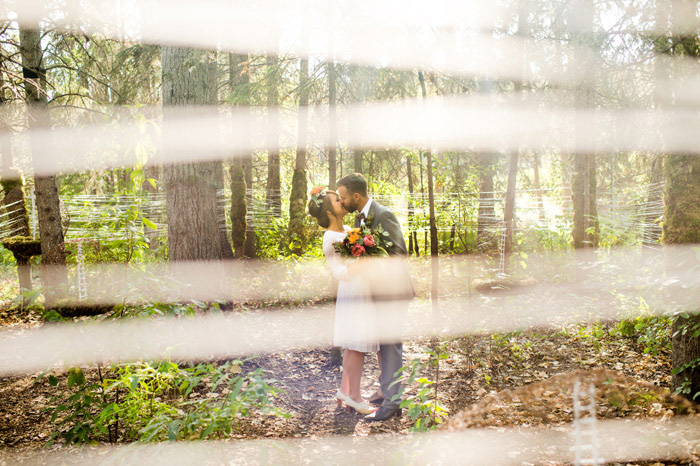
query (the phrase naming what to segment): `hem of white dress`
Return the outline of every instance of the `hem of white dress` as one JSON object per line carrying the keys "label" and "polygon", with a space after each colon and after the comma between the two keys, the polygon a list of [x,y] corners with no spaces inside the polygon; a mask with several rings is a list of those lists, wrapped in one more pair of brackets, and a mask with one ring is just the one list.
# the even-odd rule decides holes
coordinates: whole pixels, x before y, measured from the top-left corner
{"label": "hem of white dress", "polygon": [[347,349],[364,353],[377,352],[379,351],[379,345],[374,346],[367,348],[369,347],[364,347],[349,345],[344,345],[342,344],[338,345],[334,343],[334,346],[340,347],[342,349]]}

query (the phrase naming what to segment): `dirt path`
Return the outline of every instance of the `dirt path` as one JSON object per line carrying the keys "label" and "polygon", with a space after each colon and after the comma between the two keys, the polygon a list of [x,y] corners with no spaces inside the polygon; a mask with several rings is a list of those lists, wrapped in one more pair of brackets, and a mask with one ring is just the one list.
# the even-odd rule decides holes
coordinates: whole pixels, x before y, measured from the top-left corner
{"label": "dirt path", "polygon": [[[605,367],[619,371],[638,380],[667,387],[670,372],[667,354],[645,355],[632,340],[607,336],[597,340],[589,338],[585,332],[534,331],[525,333],[500,336],[475,336],[453,340],[449,344],[449,358],[441,363],[439,394],[440,401],[454,414],[473,403],[506,389],[516,388],[575,370]],[[308,438],[344,435],[364,436],[380,433],[408,434],[413,422],[405,416],[380,423],[367,423],[360,416],[337,408],[334,396],[340,381],[341,371],[330,363],[330,347],[264,355],[245,365],[266,368],[275,386],[285,390],[276,403],[290,414],[289,418],[273,416],[257,416],[243,421],[233,438]],[[34,375],[0,379],[0,448],[35,449],[43,445],[53,429],[48,413],[43,412],[56,389],[43,380],[36,382]],[[369,355],[367,360],[363,383],[363,392],[367,397],[377,388],[379,372],[376,355]],[[412,341],[405,344],[404,361],[426,356],[422,349],[426,342]],[[85,370],[86,377],[97,377],[89,370]]]}

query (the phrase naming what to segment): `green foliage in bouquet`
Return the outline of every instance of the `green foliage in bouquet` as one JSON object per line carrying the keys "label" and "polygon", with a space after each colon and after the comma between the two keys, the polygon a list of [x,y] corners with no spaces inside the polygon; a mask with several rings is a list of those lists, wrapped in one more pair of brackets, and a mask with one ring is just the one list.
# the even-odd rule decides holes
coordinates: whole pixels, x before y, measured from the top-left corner
{"label": "green foliage in bouquet", "polygon": [[348,231],[343,241],[334,244],[335,249],[344,257],[352,257],[357,258],[365,256],[388,256],[388,249],[394,244],[388,240],[389,233],[383,230],[381,226],[373,230],[366,226],[358,228],[354,228]]}

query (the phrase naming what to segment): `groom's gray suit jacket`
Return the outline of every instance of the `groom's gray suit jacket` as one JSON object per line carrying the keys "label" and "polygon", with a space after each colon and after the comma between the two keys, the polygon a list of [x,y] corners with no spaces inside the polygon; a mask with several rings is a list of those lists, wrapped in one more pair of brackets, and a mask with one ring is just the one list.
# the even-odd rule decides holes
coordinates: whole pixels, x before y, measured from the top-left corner
{"label": "groom's gray suit jacket", "polygon": [[[380,227],[389,234],[387,240],[394,244],[387,251],[394,260],[390,264],[390,276],[381,277],[380,284],[372,287],[373,298],[378,301],[383,300],[409,300],[415,298],[415,292],[410,277],[406,260],[395,260],[407,257],[407,251],[402,231],[399,222],[391,210],[373,200],[364,223],[374,230]],[[359,227],[361,222],[356,218],[355,227]]]}

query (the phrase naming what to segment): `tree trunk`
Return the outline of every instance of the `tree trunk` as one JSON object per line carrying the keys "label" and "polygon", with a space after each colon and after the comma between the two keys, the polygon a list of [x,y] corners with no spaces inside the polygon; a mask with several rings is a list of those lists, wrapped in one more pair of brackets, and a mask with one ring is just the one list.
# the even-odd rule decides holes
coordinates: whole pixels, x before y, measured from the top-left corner
{"label": "tree trunk", "polygon": [[0,183],[4,192],[4,197],[2,202],[4,214],[5,213],[10,224],[10,236],[30,236],[28,213],[25,206],[25,199],[22,181],[20,173],[12,169],[12,156],[13,152],[12,143],[10,135],[10,128],[4,127],[2,137],[0,137],[0,153],[2,157],[3,175],[2,179]]}
{"label": "tree trunk", "polygon": [[[666,156],[664,170],[666,182],[665,189],[665,218],[663,226],[663,243],[668,244],[700,244],[700,157],[694,154]],[[672,350],[672,366],[676,369],[695,362],[695,366],[673,375],[673,387],[679,387],[685,383],[689,384],[689,392],[684,394],[691,399],[700,389],[700,366],[696,365],[700,357],[700,339],[694,334],[696,326],[700,325],[700,316],[697,309],[688,309],[688,312],[697,312],[686,318],[678,315],[673,325]],[[687,264],[667,263],[667,272],[669,276],[679,273],[686,272]],[[688,250],[688,255],[693,252]]]}
{"label": "tree trunk", "polygon": [[337,178],[337,113],[336,106],[337,102],[336,89],[336,77],[335,66],[332,61],[327,64],[327,74],[329,93],[329,143],[328,152],[329,174],[329,189],[335,190]]}
{"label": "tree trunk", "polygon": [[537,201],[540,222],[544,223],[546,220],[545,212],[543,202],[543,194],[541,188],[539,169],[540,161],[539,156],[536,152],[533,156],[534,179]]}
{"label": "tree trunk", "polygon": [[516,149],[509,154],[509,159],[508,177],[504,213],[504,224],[505,230],[503,251],[504,251],[503,263],[505,273],[507,270],[510,256],[513,250],[513,224],[517,178],[518,171],[519,155]]}
{"label": "tree trunk", "polygon": [[411,155],[406,155],[408,185],[408,211],[409,247],[408,251],[409,255],[414,254],[419,255],[419,250],[417,240],[417,236],[414,223],[414,210],[415,208],[413,202],[414,185],[413,181]]}
{"label": "tree trunk", "polygon": [[[503,271],[506,272],[508,268],[510,256],[513,250],[513,224],[519,157],[519,150],[513,150],[509,155],[509,168],[506,195],[504,213],[504,227],[505,229],[503,251]],[[527,5],[525,0],[519,0],[517,36],[525,36],[528,32],[528,25],[527,20],[528,10]],[[514,84],[514,95],[520,99],[523,89],[523,83],[517,80]],[[521,68],[525,69],[525,58],[523,52]]]}
{"label": "tree trunk", "polygon": [[[2,128],[6,131],[0,139],[0,153],[2,154],[3,174],[3,178],[0,183],[5,194],[2,203],[4,208],[3,213],[7,214],[7,219],[10,223],[10,236],[17,236],[30,237],[30,232],[28,215],[25,206],[25,200],[21,176],[17,171],[15,176],[10,175],[13,171],[11,167],[12,153],[11,137],[9,137],[9,128]],[[32,290],[31,271],[31,265],[28,258],[20,254],[15,254],[18,270],[18,275],[20,290]]]}
{"label": "tree trunk", "polygon": [[573,228],[572,232],[573,246],[575,249],[583,248],[585,244],[585,184],[584,175],[587,165],[585,154],[574,154],[574,166],[571,185],[573,214]]}
{"label": "tree trunk", "polygon": [[[225,186],[224,166],[226,162],[222,160],[214,163],[215,176],[214,180],[217,192],[216,203],[216,209],[217,223],[219,227],[219,242],[222,248],[222,257],[227,260],[233,259],[234,255],[231,243],[229,239],[228,230],[226,219],[227,215],[225,205],[224,184]],[[218,106],[218,70],[217,61],[215,59],[209,74],[209,84],[210,88],[208,104],[215,108]]]}
{"label": "tree trunk", "polygon": [[[422,211],[423,209],[423,217],[425,217],[425,213],[424,194],[425,196],[424,182],[423,157],[422,152],[419,152],[419,160],[420,164],[419,165],[420,169],[419,174],[420,174],[421,196],[421,202],[423,206]],[[424,236],[424,248],[425,254],[427,254],[428,248],[428,231],[423,226]]]}
{"label": "tree trunk", "polygon": [[563,152],[560,155],[560,159],[562,182],[562,193],[563,207],[566,208],[568,207],[568,203],[572,200],[572,187],[570,160],[571,159],[570,154]]}
{"label": "tree trunk", "polygon": [[267,136],[268,158],[267,189],[266,199],[267,207],[275,217],[279,218],[281,215],[281,184],[279,140],[280,136],[279,131],[279,90],[278,90],[280,70],[279,69],[279,59],[275,56],[268,56],[266,59],[267,75],[266,101],[268,112],[268,127]]}
{"label": "tree trunk", "polygon": [[[597,246],[597,233],[586,233],[590,226],[597,232],[597,211],[593,194],[595,179],[595,154],[585,152],[578,150],[574,155],[574,171],[572,177],[573,224],[572,236],[574,248],[593,247]],[[575,124],[575,137],[577,141],[587,140],[596,136],[582,119],[581,110],[585,111],[593,106],[593,95],[594,77],[591,71],[594,65],[589,55],[580,55],[574,59],[582,71],[575,96],[576,109]],[[593,19],[594,13],[592,0],[577,0],[572,10],[572,24],[571,28],[572,42],[583,49],[593,48],[592,37]]]}
{"label": "tree trunk", "polygon": [[[663,201],[663,194],[660,188],[663,178],[663,155],[653,154],[649,174],[649,185],[645,210],[643,229],[642,245],[645,250],[658,248],[661,235],[661,227],[658,222],[659,214],[659,207]],[[654,24],[656,31],[665,31],[656,41],[655,51],[657,55],[654,65],[653,73],[655,86],[663,86],[663,81],[669,77],[665,67],[660,59],[668,48],[670,44],[670,33],[669,29],[670,15],[670,7],[669,0],[657,0],[655,5]],[[659,92],[654,92],[654,109],[660,109],[663,105],[663,99],[659,98]]]}
{"label": "tree trunk", "polygon": [[[248,192],[252,187],[252,154],[236,154],[230,170],[232,197],[232,202],[230,214],[232,225],[232,240],[235,258],[255,257],[255,234],[252,225],[247,222],[248,207],[252,205],[252,195]],[[245,66],[250,58],[246,55],[229,54],[229,84],[234,106],[244,108],[250,103],[250,74]]]}
{"label": "tree trunk", "polygon": [[[164,165],[164,175],[168,231],[168,252],[171,261],[201,260],[223,260],[223,247],[218,223],[217,202],[217,162],[183,163]],[[212,74],[216,74],[216,64],[210,60],[208,52],[168,46],[162,46],[163,98],[163,118],[165,122],[172,117],[172,110],[178,106],[209,104],[212,100],[212,93],[217,91],[212,86]],[[166,123],[163,137],[168,138]]]}
{"label": "tree trunk", "polygon": [[[146,180],[142,183],[142,188],[145,192],[147,198],[154,198],[156,197],[161,185],[162,178],[160,175],[161,166],[148,165],[145,169],[145,174]],[[156,249],[159,245],[159,231],[151,228],[145,228],[145,237],[148,243],[149,249]],[[148,219],[159,223],[164,219],[158,218],[150,218]],[[156,184],[155,188],[148,180],[149,179],[154,179]]]}
{"label": "tree trunk", "polygon": [[241,158],[234,160],[230,169],[232,200],[230,215],[232,223],[232,242],[235,253],[234,257],[237,259],[243,258],[245,254],[246,233],[247,225],[247,207],[246,196],[247,188],[245,178],[245,170]]}
{"label": "tree trunk", "polygon": [[291,252],[299,257],[302,253],[305,235],[304,228],[306,214],[305,207],[307,196],[307,184],[306,171],[308,112],[309,96],[308,73],[308,60],[301,59],[300,64],[298,144],[295,166],[292,182],[289,211],[290,217],[287,239],[287,243]]}
{"label": "tree trunk", "polygon": [[[2,202],[4,214],[7,214],[7,219],[10,224],[10,236],[30,236],[28,213],[25,206],[25,200],[21,177],[18,172],[15,177],[11,178],[7,177],[0,181],[5,195]],[[6,153],[4,144],[2,147],[3,153]]]}
{"label": "tree trunk", "polygon": [[[667,244],[700,244],[700,157],[696,154],[667,155],[664,162],[665,186],[665,213],[663,227],[663,242]],[[690,313],[687,318],[677,315],[673,325],[672,342],[672,366],[677,373],[673,375],[673,387],[681,389],[681,393],[688,398],[698,402],[696,396],[700,396],[700,339],[697,335],[697,330],[700,326],[700,316],[697,301],[693,301],[686,310]],[[671,22],[676,28],[677,33],[673,38],[673,51],[678,46],[691,56],[697,60],[698,51],[695,27],[697,2],[686,0],[679,0],[670,3]],[[667,275],[672,276],[676,273],[688,273],[688,261],[667,263]],[[679,296],[689,290],[679,290]],[[693,251],[687,250],[686,254],[692,255]]]}
{"label": "tree trunk", "polygon": [[599,243],[600,230],[597,209],[597,174],[596,155],[591,153],[588,157],[587,178],[587,224],[591,232],[586,235],[587,240],[591,245],[592,247],[597,248]]}
{"label": "tree trunk", "polygon": [[357,173],[362,173],[363,169],[363,151],[360,149],[356,149],[358,150],[353,151],[353,161],[354,171]]}
{"label": "tree trunk", "polygon": [[231,243],[228,237],[228,231],[226,219],[227,214],[225,207],[224,184],[224,170],[222,161],[214,162],[214,179],[216,191],[216,216],[219,229],[219,239],[222,249],[222,258],[228,260],[234,259],[234,255]]}
{"label": "tree trunk", "polygon": [[[435,212],[434,187],[433,181],[432,150],[426,151],[427,159],[426,165],[427,171],[429,206],[430,240],[431,270],[431,299],[434,319],[438,319],[439,279],[438,241]],[[423,99],[427,99],[427,91],[423,72],[419,70],[418,76]]]}
{"label": "tree trunk", "polygon": [[[245,175],[246,193],[246,202],[247,206],[253,206],[253,195],[252,191],[253,183],[253,161],[252,157],[243,158],[243,166]],[[246,228],[246,235],[244,249],[244,253],[246,257],[253,258],[257,257],[256,242],[255,225],[248,221]]]}
{"label": "tree trunk", "polygon": [[[42,276],[45,298],[45,306],[47,310],[55,307],[59,296],[61,286],[67,283],[67,272],[65,266],[65,257],[64,240],[56,175],[35,176],[35,193],[42,257]],[[20,49],[23,67],[23,73],[28,111],[29,129],[50,127],[47,98],[45,93],[46,77],[42,64],[41,33],[37,30],[20,29]],[[36,152],[36,140],[30,138],[30,149],[32,153]]]}

